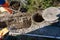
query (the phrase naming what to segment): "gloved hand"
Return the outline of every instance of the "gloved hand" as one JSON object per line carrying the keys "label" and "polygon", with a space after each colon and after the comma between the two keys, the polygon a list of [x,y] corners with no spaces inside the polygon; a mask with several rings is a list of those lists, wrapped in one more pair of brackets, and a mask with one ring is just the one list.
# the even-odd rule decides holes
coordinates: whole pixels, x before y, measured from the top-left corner
{"label": "gloved hand", "polygon": [[2,28],[4,29],[0,30],[0,39],[2,39],[5,34],[9,32],[7,28]]}

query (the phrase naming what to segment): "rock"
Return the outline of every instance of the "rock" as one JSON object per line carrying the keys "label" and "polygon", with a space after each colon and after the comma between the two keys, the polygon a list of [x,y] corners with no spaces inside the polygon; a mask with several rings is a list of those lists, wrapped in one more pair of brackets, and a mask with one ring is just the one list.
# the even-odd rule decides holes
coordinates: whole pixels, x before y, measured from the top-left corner
{"label": "rock", "polygon": [[46,9],[45,9],[42,14],[42,18],[43,17],[45,21],[54,21],[58,19],[59,17],[58,18],[59,13],[59,9],[55,7],[50,7]]}

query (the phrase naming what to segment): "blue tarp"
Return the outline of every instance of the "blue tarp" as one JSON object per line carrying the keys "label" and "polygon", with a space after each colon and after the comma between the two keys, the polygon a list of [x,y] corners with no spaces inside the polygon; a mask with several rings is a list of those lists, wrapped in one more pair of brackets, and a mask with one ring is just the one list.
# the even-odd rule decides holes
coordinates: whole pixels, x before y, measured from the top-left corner
{"label": "blue tarp", "polygon": [[5,3],[5,0],[0,0],[0,5],[1,5]]}

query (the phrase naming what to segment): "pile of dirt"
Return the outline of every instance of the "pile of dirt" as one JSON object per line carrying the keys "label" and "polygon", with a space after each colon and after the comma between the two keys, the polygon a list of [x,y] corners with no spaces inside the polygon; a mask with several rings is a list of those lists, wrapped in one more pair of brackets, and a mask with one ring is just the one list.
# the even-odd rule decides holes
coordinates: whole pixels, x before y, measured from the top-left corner
{"label": "pile of dirt", "polygon": [[29,28],[31,25],[31,18],[29,18],[29,17],[25,15],[26,16],[23,15],[19,15],[21,16],[15,16],[10,19],[12,20],[9,20],[7,24],[9,24],[7,25],[11,27],[10,28],[22,29],[23,28]]}

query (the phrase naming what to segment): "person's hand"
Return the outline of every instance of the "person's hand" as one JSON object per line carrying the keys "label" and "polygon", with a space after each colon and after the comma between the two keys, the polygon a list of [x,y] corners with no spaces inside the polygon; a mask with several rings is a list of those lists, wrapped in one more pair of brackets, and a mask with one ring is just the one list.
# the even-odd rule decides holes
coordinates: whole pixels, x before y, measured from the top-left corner
{"label": "person's hand", "polygon": [[2,38],[5,34],[9,32],[7,28],[2,28],[4,29],[0,30],[0,38]]}
{"label": "person's hand", "polygon": [[3,33],[5,32],[1,31],[0,32],[0,38],[4,37],[3,36]]}
{"label": "person's hand", "polygon": [[0,40],[3,40],[1,37]]}
{"label": "person's hand", "polygon": [[3,40],[3,33],[4,32],[0,31],[0,40]]}

